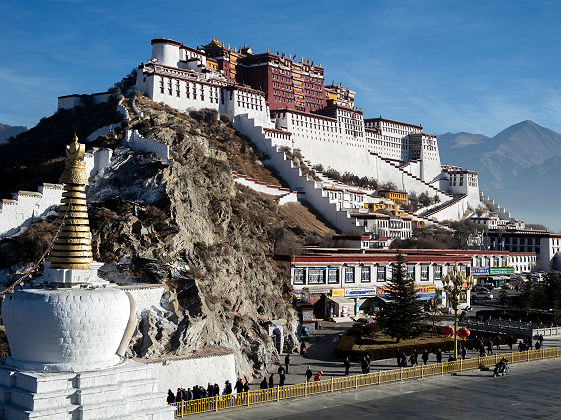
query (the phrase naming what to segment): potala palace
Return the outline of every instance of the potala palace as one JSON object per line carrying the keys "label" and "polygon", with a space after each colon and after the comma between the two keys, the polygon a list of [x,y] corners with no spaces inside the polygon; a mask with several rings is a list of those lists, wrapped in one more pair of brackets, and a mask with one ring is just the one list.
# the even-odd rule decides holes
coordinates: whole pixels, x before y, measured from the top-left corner
{"label": "potala palace", "polygon": [[463,217],[468,210],[477,208],[480,204],[477,173],[454,166],[443,166],[440,161],[436,135],[424,133],[421,125],[400,122],[384,118],[364,118],[363,112],[354,105],[355,92],[336,84],[324,85],[324,67],[288,55],[268,52],[255,55],[248,46],[240,49],[227,47],[215,38],[207,45],[195,49],[172,40],[160,38],[152,40],[152,57],[150,61],[139,66],[136,87],[154,101],[161,102],[181,110],[214,109],[233,118],[235,127],[253,139],[264,136],[263,146],[299,149],[303,157],[312,165],[317,165],[376,179],[381,183],[392,182],[400,189],[408,192],[423,193],[440,197],[439,211],[430,214],[435,220],[456,219]]}
{"label": "potala palace", "polygon": [[[511,217],[510,213],[480,191],[477,173],[462,167],[441,163],[436,135],[425,133],[421,124],[401,122],[382,117],[365,118],[354,102],[355,92],[336,83],[325,84],[324,67],[294,55],[276,52],[254,53],[249,46],[231,47],[214,38],[209,44],[194,48],[167,38],[152,39],[152,57],[139,65],[134,89],[141,92],[153,101],[184,111],[210,109],[231,117],[235,129],[248,136],[258,149],[268,157],[266,163],[277,171],[289,189],[278,189],[234,172],[236,181],[261,192],[281,197],[280,202],[305,200],[339,231],[371,234],[370,247],[387,247],[392,240],[411,238],[412,228],[469,218],[490,231],[505,229],[512,233],[524,232],[524,222]],[[48,200],[39,193],[22,191],[14,194],[14,200],[4,200],[1,210],[0,237],[9,236],[48,210]],[[171,162],[167,145],[143,137],[133,130],[125,134],[127,146],[154,153],[167,162]],[[329,169],[377,180],[378,185],[392,185],[392,191],[380,191],[348,185],[329,177]],[[98,150],[86,155],[89,174],[101,174],[111,158],[111,151]],[[401,206],[411,193],[431,197],[431,204],[409,212]],[[533,242],[545,241],[541,248],[551,250],[539,266],[548,267],[556,254],[551,235],[546,232]],[[84,95],[59,96],[58,109],[68,109],[80,105]],[[488,238],[479,238],[475,246],[501,250],[514,250]],[[88,141],[116,128],[112,125],[97,130],[88,137]],[[110,92],[89,95],[94,103],[107,100]],[[301,157],[299,165],[293,160],[293,155]],[[522,251],[536,251],[525,247]]]}

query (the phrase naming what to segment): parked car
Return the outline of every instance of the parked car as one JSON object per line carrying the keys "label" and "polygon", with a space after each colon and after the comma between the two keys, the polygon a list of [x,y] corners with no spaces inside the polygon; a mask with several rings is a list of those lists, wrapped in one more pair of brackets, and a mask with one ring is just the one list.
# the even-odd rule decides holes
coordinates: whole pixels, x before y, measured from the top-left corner
{"label": "parked car", "polygon": [[358,327],[363,327],[375,323],[375,320],[371,318],[361,318],[357,319],[353,326]]}
{"label": "parked car", "polygon": [[473,287],[473,292],[475,293],[484,292],[488,292],[486,285],[482,284],[478,284],[474,286]]}
{"label": "parked car", "polygon": [[476,293],[475,293],[474,297],[479,300],[479,299],[484,300],[489,300],[493,299],[493,295],[491,292],[487,291],[481,291]]}

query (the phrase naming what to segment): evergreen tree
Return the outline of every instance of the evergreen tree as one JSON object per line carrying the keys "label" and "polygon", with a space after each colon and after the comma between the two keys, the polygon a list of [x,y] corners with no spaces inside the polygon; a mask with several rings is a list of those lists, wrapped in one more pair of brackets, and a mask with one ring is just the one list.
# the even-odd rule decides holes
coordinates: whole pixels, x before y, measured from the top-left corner
{"label": "evergreen tree", "polygon": [[421,331],[421,326],[424,316],[422,310],[422,305],[415,292],[414,279],[408,276],[405,259],[398,249],[396,257],[397,262],[392,271],[392,278],[388,282],[386,296],[388,300],[379,316],[379,321],[383,329],[385,334],[395,338],[397,343],[402,339],[413,338],[419,335]]}

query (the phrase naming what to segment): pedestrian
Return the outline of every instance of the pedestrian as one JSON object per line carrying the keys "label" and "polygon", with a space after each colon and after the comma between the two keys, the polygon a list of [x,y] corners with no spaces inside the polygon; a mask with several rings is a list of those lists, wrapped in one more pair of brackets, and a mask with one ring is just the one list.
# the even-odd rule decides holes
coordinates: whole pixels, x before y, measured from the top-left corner
{"label": "pedestrian", "polygon": [[285,355],[285,361],[284,359],[285,365],[285,371],[287,375],[289,372],[290,359],[290,355],[289,353]]}
{"label": "pedestrian", "polygon": [[281,373],[285,373],[285,368],[281,365],[279,365],[277,372],[280,376]]}
{"label": "pedestrian", "polygon": [[411,366],[416,366],[418,363],[418,354],[416,349],[414,349],[411,355],[409,360],[411,364]]}
{"label": "pedestrian", "polygon": [[529,337],[528,340],[528,349],[531,350],[533,346],[533,342],[531,337]]}
{"label": "pedestrian", "polygon": [[260,389],[267,389],[268,387],[267,379],[264,377],[260,384]]}
{"label": "pedestrian", "polygon": [[479,355],[480,357],[484,357],[486,355],[485,348],[483,345],[481,347],[480,345],[479,351]]}
{"label": "pedestrian", "polygon": [[313,375],[313,373],[310,367],[311,366],[308,366],[305,374],[306,378],[306,381],[309,382]]}
{"label": "pedestrian", "polygon": [[522,340],[520,340],[518,346],[519,352],[523,352],[524,350],[524,344]]}
{"label": "pedestrian", "polygon": [[279,375],[279,385],[280,387],[284,386],[285,382],[286,374],[285,376],[284,369],[283,369],[281,373]]}
{"label": "pedestrian", "polygon": [[210,383],[208,383],[207,390],[207,397],[211,398],[212,397],[214,396],[214,386]]}
{"label": "pedestrian", "polygon": [[207,398],[208,396],[207,388],[206,390],[204,387],[200,387],[201,394],[201,398]]}
{"label": "pedestrian", "polygon": [[436,359],[437,363],[442,363],[442,353],[441,349],[438,349],[436,353]]}
{"label": "pedestrian", "polygon": [[247,379],[246,379],[243,385],[243,392],[248,392],[250,389],[249,383]]}
{"label": "pedestrian", "polygon": [[365,356],[363,356],[363,358],[361,362],[361,368],[362,374],[365,374],[367,370],[367,360]]}
{"label": "pedestrian", "polygon": [[540,343],[540,347],[543,347],[543,344],[544,338],[542,334],[540,334],[538,338],[538,340]]}
{"label": "pedestrian", "polygon": [[540,342],[537,340],[535,344],[535,350],[539,350],[541,347]]}
{"label": "pedestrian", "polygon": [[[302,357],[306,357],[307,348],[305,342],[302,342],[301,344],[300,353]],[[288,369],[287,372],[288,374]]]}
{"label": "pedestrian", "polygon": [[231,383],[227,380],[225,382],[224,392],[223,390],[223,395],[231,395],[232,393],[232,387]]}
{"label": "pedestrian", "polygon": [[216,382],[214,385],[214,396],[220,396],[220,389],[218,384]]}
{"label": "pedestrian", "polygon": [[349,374],[351,363],[348,356],[345,360],[344,362],[345,372],[345,376],[348,376]]}
{"label": "pedestrian", "polygon": [[320,381],[321,377],[324,374],[322,373],[324,372],[320,371],[315,375],[314,380],[314,382],[316,382]]}
{"label": "pedestrian", "polygon": [[196,384],[193,388],[192,392],[193,396],[193,400],[196,400],[200,398],[200,395],[199,390],[197,385]]}
{"label": "pedestrian", "polygon": [[190,387],[185,392],[185,389],[183,394],[184,400],[188,401],[193,400],[193,394]]}
{"label": "pedestrian", "polygon": [[175,396],[171,389],[168,389],[167,402],[169,404],[175,403]]}
{"label": "pedestrian", "polygon": [[427,349],[424,349],[422,355],[422,360],[424,365],[428,365],[427,364],[429,358],[429,354]]}
{"label": "pedestrian", "polygon": [[404,351],[402,349],[401,354],[401,366],[403,367],[407,367],[407,357]]}
{"label": "pedestrian", "polygon": [[177,391],[175,399],[175,403],[180,402],[183,400],[183,394],[181,388],[178,388]]}
{"label": "pedestrian", "polygon": [[242,378],[238,378],[236,382],[235,387],[236,393],[240,393],[243,392],[243,387],[244,389],[243,383],[241,379]]}
{"label": "pedestrian", "polygon": [[462,359],[464,360],[466,359],[467,351],[466,346],[462,346],[461,353]]}
{"label": "pedestrian", "polygon": [[272,373],[269,377],[269,379],[268,384],[269,388],[273,388],[274,386],[274,374]]}
{"label": "pedestrian", "polygon": [[396,358],[397,366],[400,367],[401,365],[401,349],[398,348],[396,352]]}
{"label": "pedestrian", "polygon": [[493,354],[493,344],[491,340],[489,338],[487,345],[487,354],[489,355]]}

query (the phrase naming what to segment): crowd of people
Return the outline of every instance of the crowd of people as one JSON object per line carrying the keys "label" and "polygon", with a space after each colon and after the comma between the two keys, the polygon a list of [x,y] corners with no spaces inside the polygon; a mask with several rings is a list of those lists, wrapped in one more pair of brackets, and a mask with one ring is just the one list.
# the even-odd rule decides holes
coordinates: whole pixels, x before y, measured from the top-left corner
{"label": "crowd of people", "polygon": [[229,380],[225,381],[224,387],[222,393],[218,384],[214,384],[208,383],[207,387],[196,385],[192,388],[178,388],[175,395],[171,389],[168,389],[167,400],[168,404],[200,399],[224,395],[228,395],[232,394],[234,389],[238,393],[240,393],[249,391],[249,382],[246,377],[245,379],[238,378],[233,388]]}

